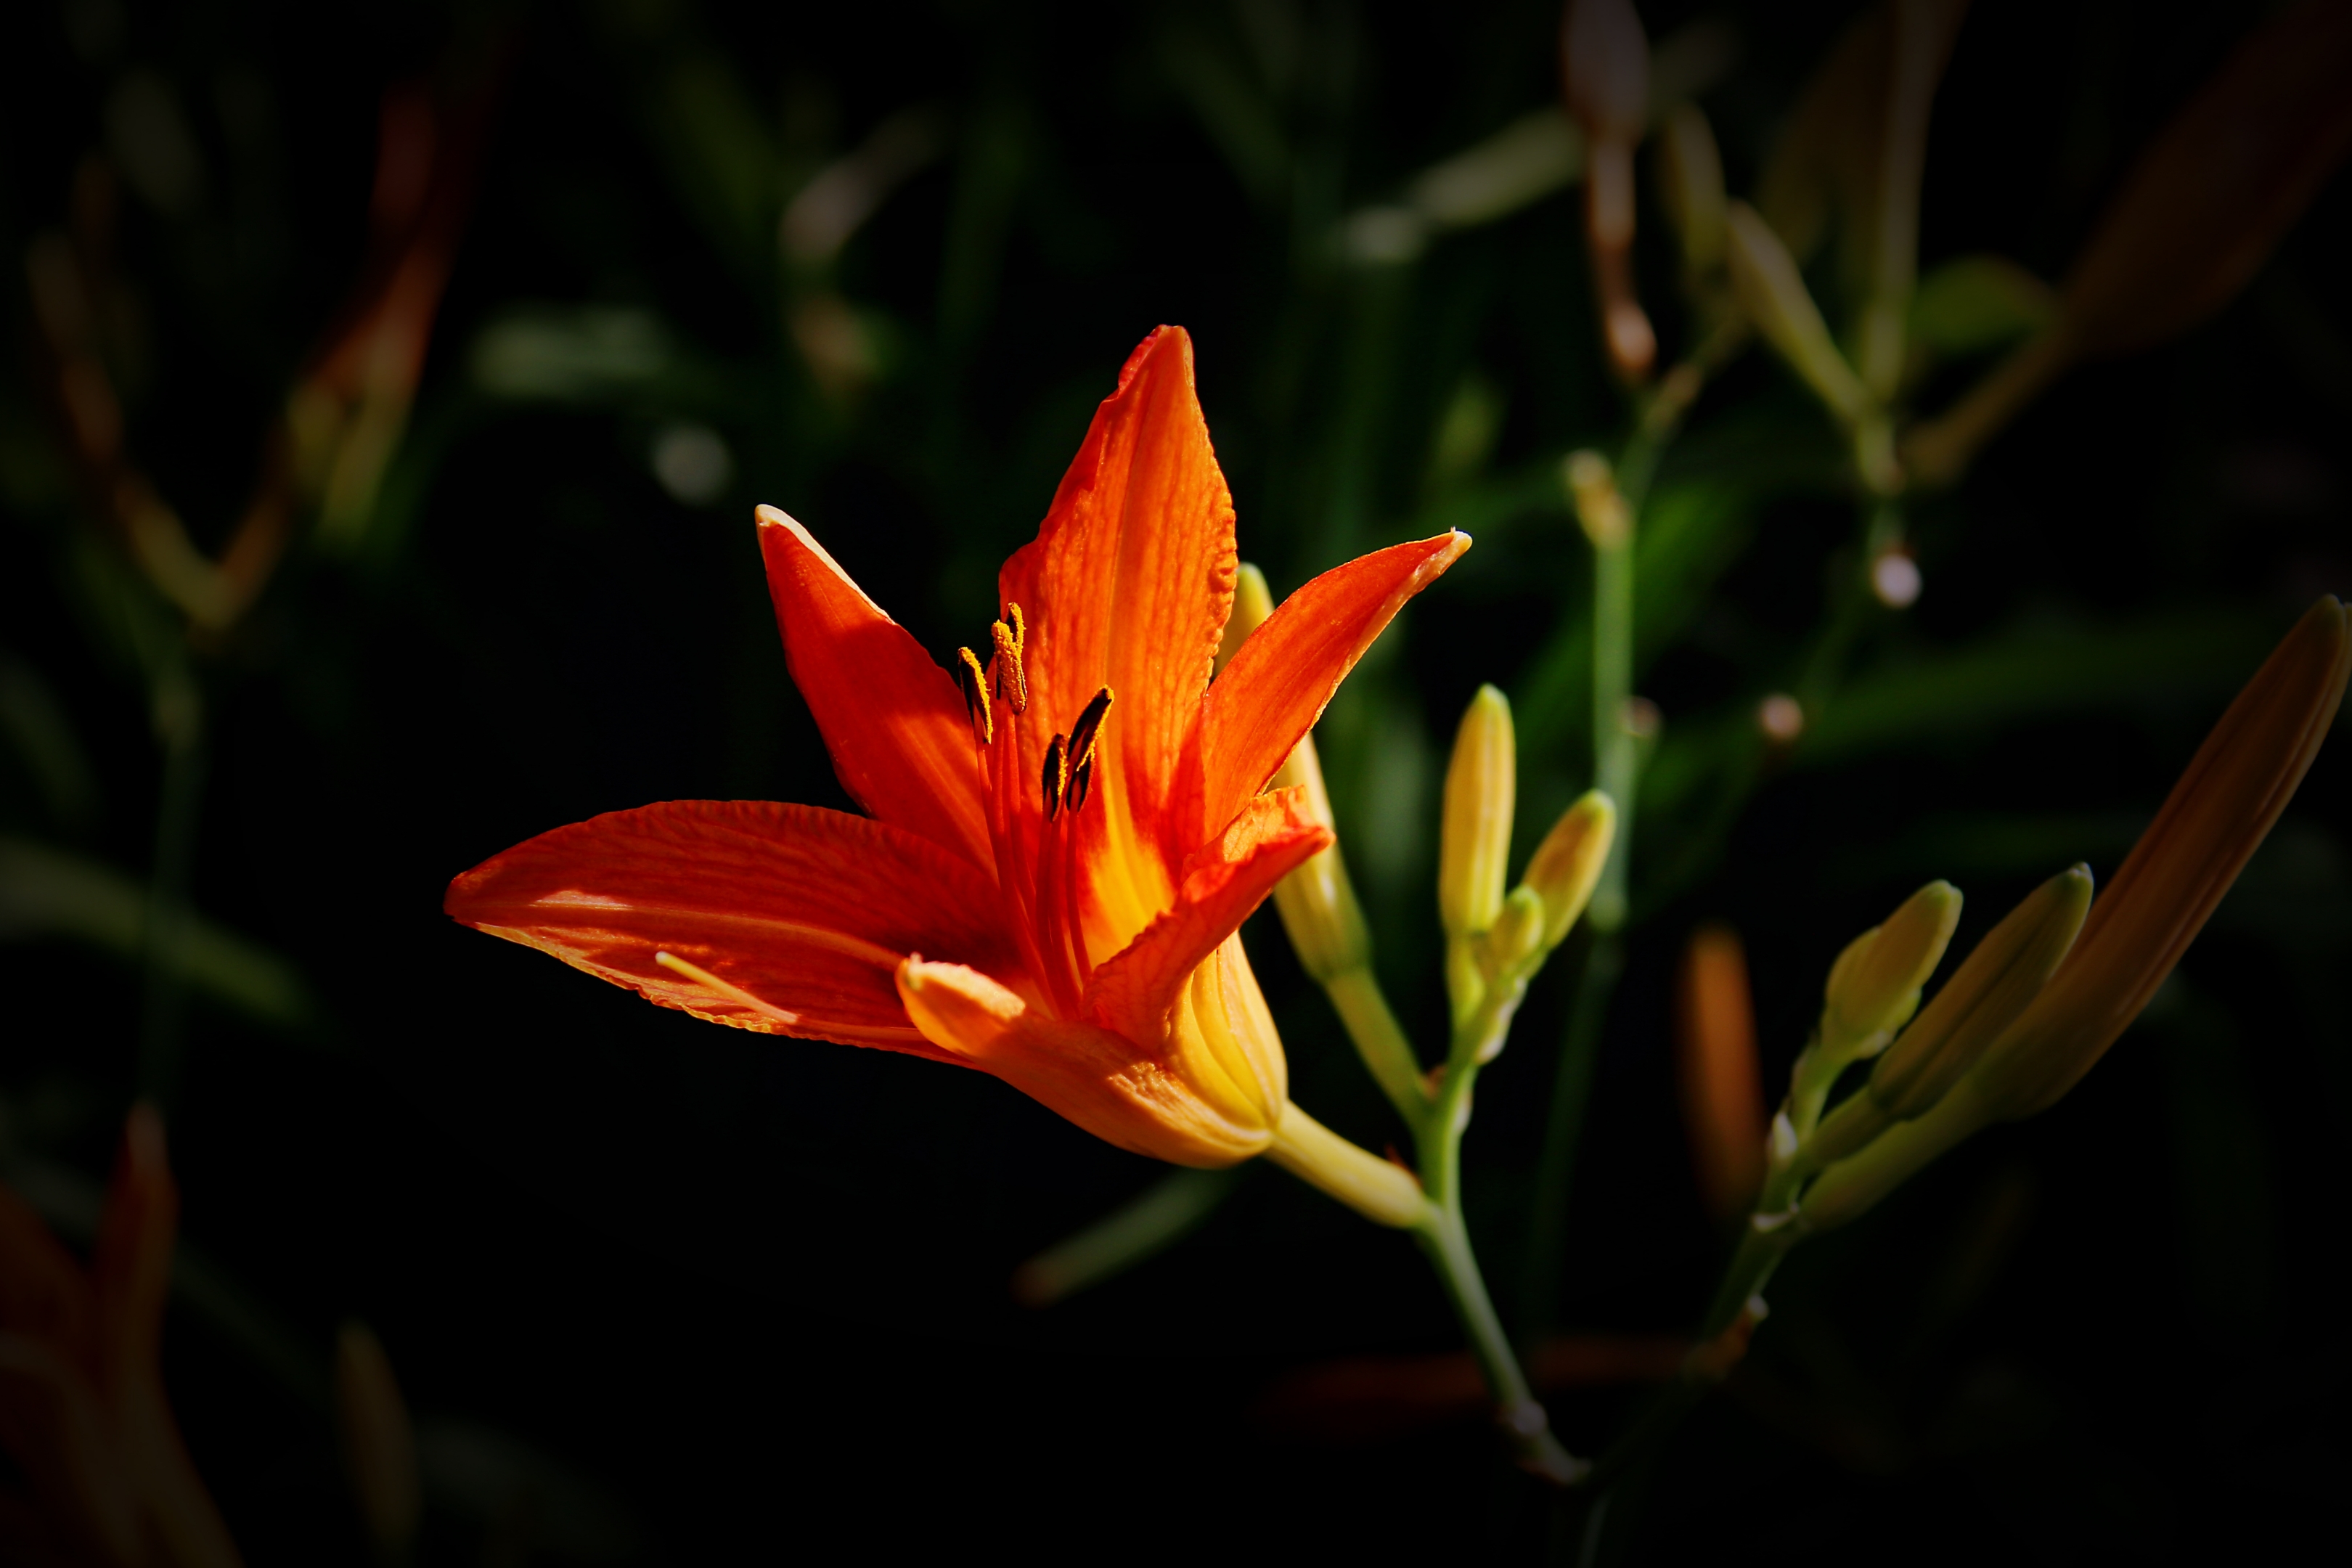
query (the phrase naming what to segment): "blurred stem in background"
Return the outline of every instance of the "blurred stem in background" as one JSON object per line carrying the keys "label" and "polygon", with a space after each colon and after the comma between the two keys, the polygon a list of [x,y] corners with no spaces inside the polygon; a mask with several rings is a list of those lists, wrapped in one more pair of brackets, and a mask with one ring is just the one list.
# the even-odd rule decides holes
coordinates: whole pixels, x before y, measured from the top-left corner
{"label": "blurred stem in background", "polygon": [[173,648],[157,672],[152,707],[154,733],[163,752],[153,857],[142,940],[142,1007],[135,1079],[139,1098],[167,1111],[180,1082],[187,977],[176,955],[185,948],[192,913],[189,898],[205,776],[205,705],[202,692],[184,650]]}
{"label": "blurred stem in background", "polygon": [[[152,858],[137,938],[142,982],[133,1080],[142,1100],[168,1113],[183,1080],[192,952],[199,940],[191,895],[205,794],[208,703],[201,665],[236,648],[236,637],[284,562],[297,516],[313,519],[318,544],[346,557],[359,551],[407,423],[433,323],[468,209],[502,54],[493,49],[463,101],[438,107],[430,83],[396,83],[381,100],[369,247],[349,301],[263,435],[255,491],[216,556],[206,554],[128,448],[126,416],[101,324],[130,315],[113,249],[115,182],[105,160],[95,153],[82,165],[69,231],[37,237],[26,262],[41,364],[65,448],[74,461],[90,517],[137,574],[118,584],[128,637],[146,680],[150,728],[160,754]],[[89,900],[60,889],[58,929],[91,936]],[[67,866],[67,875],[87,888],[106,883],[103,868]]]}

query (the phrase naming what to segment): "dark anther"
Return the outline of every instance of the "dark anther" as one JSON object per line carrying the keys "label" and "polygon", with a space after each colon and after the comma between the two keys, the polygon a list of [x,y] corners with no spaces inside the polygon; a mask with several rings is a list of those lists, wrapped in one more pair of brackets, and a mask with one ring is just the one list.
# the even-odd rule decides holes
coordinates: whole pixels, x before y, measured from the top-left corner
{"label": "dark anther", "polygon": [[1094,763],[1093,758],[1089,756],[1071,770],[1066,793],[1066,808],[1074,814],[1081,809],[1088,797]]}
{"label": "dark anther", "polygon": [[1068,753],[1066,737],[1057,733],[1049,745],[1044,760],[1041,785],[1046,819],[1050,823],[1059,815],[1069,781],[1067,763]]}
{"label": "dark anther", "polygon": [[969,647],[960,647],[954,671],[956,682],[965,700],[968,716],[978,737],[984,743],[992,742],[992,711],[986,676],[976,656]]}
{"label": "dark anther", "polygon": [[1099,727],[1113,700],[1112,689],[1107,686],[1098,690],[1080,713],[1070,732],[1070,765],[1074,775],[1078,768],[1090,764],[1093,759]]}

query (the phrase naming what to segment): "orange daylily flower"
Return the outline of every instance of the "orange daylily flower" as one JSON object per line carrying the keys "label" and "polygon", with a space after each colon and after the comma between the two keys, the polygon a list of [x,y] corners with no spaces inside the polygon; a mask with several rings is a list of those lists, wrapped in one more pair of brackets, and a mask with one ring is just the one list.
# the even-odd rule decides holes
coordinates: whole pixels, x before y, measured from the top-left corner
{"label": "orange daylily flower", "polygon": [[987,1070],[1112,1143],[1182,1165],[1223,1166],[1266,1151],[1288,1109],[1284,1053],[1236,930],[1285,875],[1331,841],[1297,789],[1260,793],[1394,612],[1468,547],[1456,532],[1355,559],[1306,584],[1254,633],[1211,683],[1237,574],[1233,508],[1194,394],[1191,342],[1180,329],[1161,328],[1138,347],[1097,415],[1034,540],[1005,563],[988,657],[960,649],[953,676],[865,595],[799,522],[762,506],[758,528],[790,668],[824,734],[841,781],[869,816],[763,802],[673,802],[611,814],[532,838],[455,879],[446,907],[461,922],[540,949],[663,1005],[739,1027],[906,1052]]}

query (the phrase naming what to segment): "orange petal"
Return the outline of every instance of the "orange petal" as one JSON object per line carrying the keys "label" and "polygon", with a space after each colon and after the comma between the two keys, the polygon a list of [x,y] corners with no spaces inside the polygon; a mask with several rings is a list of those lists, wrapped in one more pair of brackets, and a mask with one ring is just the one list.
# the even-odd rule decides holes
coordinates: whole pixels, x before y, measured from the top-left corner
{"label": "orange petal", "polygon": [[802,525],[774,507],[758,507],[759,536],[791,672],[819,725],[843,786],[871,815],[959,853],[982,869],[994,868],[970,723],[952,679],[908,632],[875,605]]}
{"label": "orange petal", "polygon": [[1132,353],[1055,494],[1038,537],[1009,560],[999,576],[1003,598],[1021,605],[1028,620],[1032,720],[1023,726],[1024,776],[1034,778],[1050,736],[1067,730],[1086,702],[1106,684],[1118,697],[1105,730],[1108,775],[1096,781],[1108,812],[1139,826],[1141,842],[1158,845],[1170,875],[1192,844],[1171,845],[1158,827],[1177,790],[1180,761],[1197,719],[1232,601],[1236,571],[1233,504],[1194,393],[1192,344],[1182,329],[1162,326]]}
{"label": "orange petal", "polygon": [[[1271,1022],[1261,1029],[1250,1015],[1264,1008],[1236,946],[1237,973],[1195,978],[1195,972],[1221,949],[1285,875],[1332,842],[1331,831],[1314,819],[1303,788],[1252,799],[1226,831],[1189,862],[1175,903],[1126,949],[1097,968],[1088,990],[1086,1008],[1095,1019],[1150,1049],[1199,1044],[1242,1098],[1278,1113],[1282,1099],[1278,1043],[1272,1065],[1261,1059]],[[1200,1029],[1178,1031],[1180,1003],[1188,1003]]]}
{"label": "orange petal", "polygon": [[[453,880],[444,908],[458,921],[535,947],[665,1005],[744,1028],[941,1057],[908,1022],[892,973],[912,951],[938,952],[1012,978],[1023,973],[1005,930],[993,881],[961,858],[900,827],[822,808],[766,803],[683,801],[613,813],[534,837]],[[662,952],[691,966],[690,971],[657,963]],[[725,990],[700,982],[692,970],[713,976]]]}
{"label": "orange petal", "polygon": [[1271,1138],[1271,1126],[1254,1118],[1234,1119],[1203,1098],[1196,1085],[1165,1068],[1150,1050],[1091,1023],[1051,1018],[990,977],[966,966],[909,959],[897,973],[905,1009],[942,1054],[992,1073],[1082,1128],[1120,1148],[1181,1165],[1213,1167],[1232,1164],[1260,1152]]}
{"label": "orange petal", "polygon": [[1439,575],[1469,546],[1470,537],[1458,531],[1395,546],[1359,558],[1318,577],[1293,594],[1238,649],[1213,685],[1202,711],[1202,799],[1192,840],[1197,843],[1220,830],[1248,798],[1259,793],[1320,714],[1344,677],[1405,602]]}

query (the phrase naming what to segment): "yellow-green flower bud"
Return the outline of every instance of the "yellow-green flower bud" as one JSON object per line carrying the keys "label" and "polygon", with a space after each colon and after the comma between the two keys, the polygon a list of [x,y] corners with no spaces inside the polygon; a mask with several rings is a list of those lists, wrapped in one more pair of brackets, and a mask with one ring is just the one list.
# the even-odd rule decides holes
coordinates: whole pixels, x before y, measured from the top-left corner
{"label": "yellow-green flower bud", "polygon": [[[1370,945],[1368,926],[1336,842],[1306,861],[1277,885],[1274,897],[1280,918],[1303,967],[1319,984],[1370,965]],[[1220,667],[1273,611],[1272,597],[1262,570],[1244,562],[1238,567],[1234,604],[1219,656]],[[1302,736],[1269,787],[1303,787],[1311,816],[1328,828],[1334,826],[1330,802],[1311,733]]]}
{"label": "yellow-green flower bud", "polygon": [[1562,480],[1581,528],[1596,550],[1622,549],[1631,542],[1632,525],[1630,510],[1615,483],[1612,466],[1602,454],[1588,448],[1573,452],[1563,461]]}
{"label": "yellow-green flower bud", "polygon": [[1261,569],[1246,561],[1238,564],[1232,606],[1215,661],[1216,669],[1221,670],[1243,644],[1272,614],[1274,607],[1270,588]]}
{"label": "yellow-green flower bud", "polygon": [[1729,203],[1726,213],[1727,258],[1735,293],[1744,311],[1771,344],[1842,421],[1855,426],[1877,412],[1877,403],[1838,350],[1787,248],[1762,218],[1743,201]]}
{"label": "yellow-green flower bud", "polygon": [[1658,153],[1660,193],[1669,219],[1676,232],[1687,272],[1703,276],[1723,264],[1726,246],[1726,197],[1720,155],[1706,116],[1695,104],[1677,105],[1665,119]]}
{"label": "yellow-green flower bud", "polygon": [[1481,943],[1481,964],[1490,979],[1508,973],[1546,949],[1547,913],[1541,897],[1523,883],[1510,891],[1497,918]]}
{"label": "yellow-green flower bud", "polygon": [[1829,1165],[1801,1200],[1802,1218],[1814,1231],[1854,1218],[1927,1163],[1992,1121],[2033,1115],[2063,1096],[2104,1055],[2166,977],[2290,800],[2334,722],[2352,667],[2352,626],[2344,605],[2330,595],[2318,601],[2282,642],[2219,721],[2086,921],[2059,969],[1975,1065],[1919,1116],[1889,1127],[1850,1157]]}
{"label": "yellow-green flower bud", "polygon": [[1486,931],[1501,913],[1515,802],[1516,765],[1515,738],[1508,701],[1496,688],[1482,685],[1462,719],[1444,784],[1438,886],[1441,920],[1449,937],[1461,938]]}
{"label": "yellow-green flower bud", "polygon": [[1833,966],[1826,990],[1822,1026],[1823,1049],[1832,1057],[1848,1058],[1871,1054],[1885,1034],[1905,1023],[1917,1005],[1920,988],[1939,961],[1956,926],[1962,901],[1958,889],[1939,879],[1918,890],[1883,924],[1851,943]]}
{"label": "yellow-green flower bud", "polygon": [[2066,1092],[2128,1026],[2192,941],[2293,795],[2333,724],[2352,664],[2352,631],[2344,605],[2327,595],[2306,613],[2222,716],[2096,904],[2066,961],[2011,1027],[1994,1041],[1970,1076],[1995,1115],[2014,1120],[2044,1110]]}
{"label": "yellow-green flower bud", "polygon": [[1871,1100],[1893,1119],[1914,1119],[1934,1105],[2032,1001],[2073,945],[2090,907],[2093,881],[2087,867],[2078,864],[2041,885],[1985,936],[1918,1016],[1876,1063],[1868,1089]]}
{"label": "yellow-green flower bud", "polygon": [[1557,946],[1584,911],[1606,862],[1615,830],[1616,810],[1610,796],[1595,789],[1580,797],[1559,817],[1528,861],[1521,884],[1540,897],[1545,912],[1544,946]]}
{"label": "yellow-green flower bud", "polygon": [[[1370,964],[1370,946],[1368,926],[1336,842],[1307,859],[1277,884],[1274,896],[1279,915],[1303,966],[1319,984]],[[1303,787],[1311,816],[1328,827],[1332,825],[1331,807],[1311,734],[1302,737],[1272,784],[1273,788]]]}

